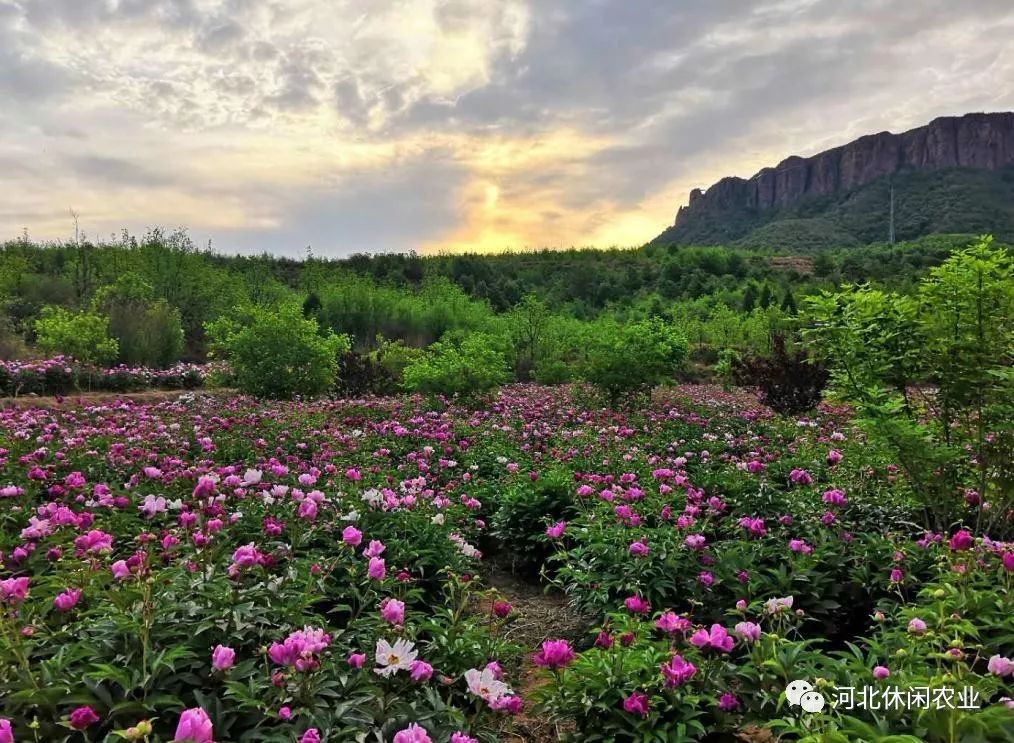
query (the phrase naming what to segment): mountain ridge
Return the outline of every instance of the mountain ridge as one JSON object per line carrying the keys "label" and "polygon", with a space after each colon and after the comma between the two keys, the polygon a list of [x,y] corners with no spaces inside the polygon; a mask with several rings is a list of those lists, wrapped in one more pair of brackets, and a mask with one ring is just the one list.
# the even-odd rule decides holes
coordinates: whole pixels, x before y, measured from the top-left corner
{"label": "mountain ridge", "polygon": [[[892,177],[946,170],[999,172],[1014,166],[1014,111],[939,117],[925,125],[896,134],[887,131],[864,135],[850,142],[807,157],[789,156],[773,167],[765,167],[748,179],[732,176],[723,178],[704,191],[698,188],[691,191],[689,202],[678,210],[674,223],[653,240],[652,244],[704,244],[735,241],[748,237],[751,231],[782,217],[813,217],[813,204],[836,202]],[[947,224],[941,224],[932,231],[950,231]],[[847,233],[849,224],[835,224]]]}

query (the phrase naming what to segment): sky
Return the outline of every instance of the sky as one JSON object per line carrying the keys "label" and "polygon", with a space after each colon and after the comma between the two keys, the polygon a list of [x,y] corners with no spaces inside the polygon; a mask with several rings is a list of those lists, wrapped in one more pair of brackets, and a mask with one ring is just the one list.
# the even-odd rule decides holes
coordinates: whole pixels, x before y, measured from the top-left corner
{"label": "sky", "polygon": [[490,252],[539,248],[637,246],[669,226],[691,190],[732,174],[746,177],[793,154],[809,155],[867,133],[910,129],[941,115],[1014,109],[1014,4],[1007,0],[757,0],[0,0],[0,238],[66,239],[74,235],[73,209],[83,232],[93,240],[154,227],[187,228],[196,242],[226,253],[339,256],[360,252]]}

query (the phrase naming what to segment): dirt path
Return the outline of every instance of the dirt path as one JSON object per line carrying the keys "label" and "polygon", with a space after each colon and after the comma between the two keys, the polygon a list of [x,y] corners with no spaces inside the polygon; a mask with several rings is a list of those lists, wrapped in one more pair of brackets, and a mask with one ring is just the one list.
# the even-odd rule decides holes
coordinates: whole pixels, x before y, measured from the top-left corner
{"label": "dirt path", "polygon": [[[494,564],[484,577],[487,584],[496,589],[513,607],[513,620],[504,632],[505,638],[521,646],[525,652],[517,673],[521,680],[517,690],[525,699],[545,682],[545,674],[531,663],[531,655],[545,639],[567,639],[573,643],[585,637],[591,620],[574,612],[563,594],[555,590],[545,591],[543,586],[527,582]],[[503,732],[503,740],[547,743],[560,741],[570,729],[568,725],[532,713],[530,704],[527,709],[514,719],[512,728]]]}
{"label": "dirt path", "polygon": [[210,390],[205,389],[181,390],[149,390],[134,392],[77,392],[62,396],[49,396],[27,395],[14,398],[8,397],[0,398],[0,409],[15,408],[19,409],[40,408],[70,408],[106,405],[118,402],[127,402],[137,404],[155,404],[176,399],[183,395],[233,394],[231,390],[220,389]]}

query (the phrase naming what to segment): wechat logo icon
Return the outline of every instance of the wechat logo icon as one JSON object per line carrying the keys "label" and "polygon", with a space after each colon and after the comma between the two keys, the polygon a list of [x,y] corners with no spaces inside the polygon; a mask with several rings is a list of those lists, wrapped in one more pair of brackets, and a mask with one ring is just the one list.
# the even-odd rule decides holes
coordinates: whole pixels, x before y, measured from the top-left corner
{"label": "wechat logo icon", "polygon": [[791,707],[799,706],[804,711],[810,713],[816,713],[821,711],[825,706],[825,700],[823,696],[813,688],[812,684],[805,680],[793,680],[786,688],[785,695]]}

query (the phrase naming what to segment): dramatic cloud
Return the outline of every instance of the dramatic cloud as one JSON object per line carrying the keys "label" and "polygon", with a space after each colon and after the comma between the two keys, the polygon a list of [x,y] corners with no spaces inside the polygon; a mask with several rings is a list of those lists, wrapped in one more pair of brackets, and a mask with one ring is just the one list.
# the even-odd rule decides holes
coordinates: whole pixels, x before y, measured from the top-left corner
{"label": "dramatic cloud", "polygon": [[806,0],[656,2],[548,0],[0,0],[0,239],[28,231],[37,238],[62,238],[72,230],[68,209],[79,212],[83,228],[97,236],[154,225],[188,226],[196,238],[226,251],[327,254],[391,250],[489,250],[547,246],[639,244],[658,234],[693,188],[728,174],[748,175],[791,154],[809,154],[867,132],[911,128],[939,115],[1014,108],[1013,6],[1005,0],[970,3]]}

